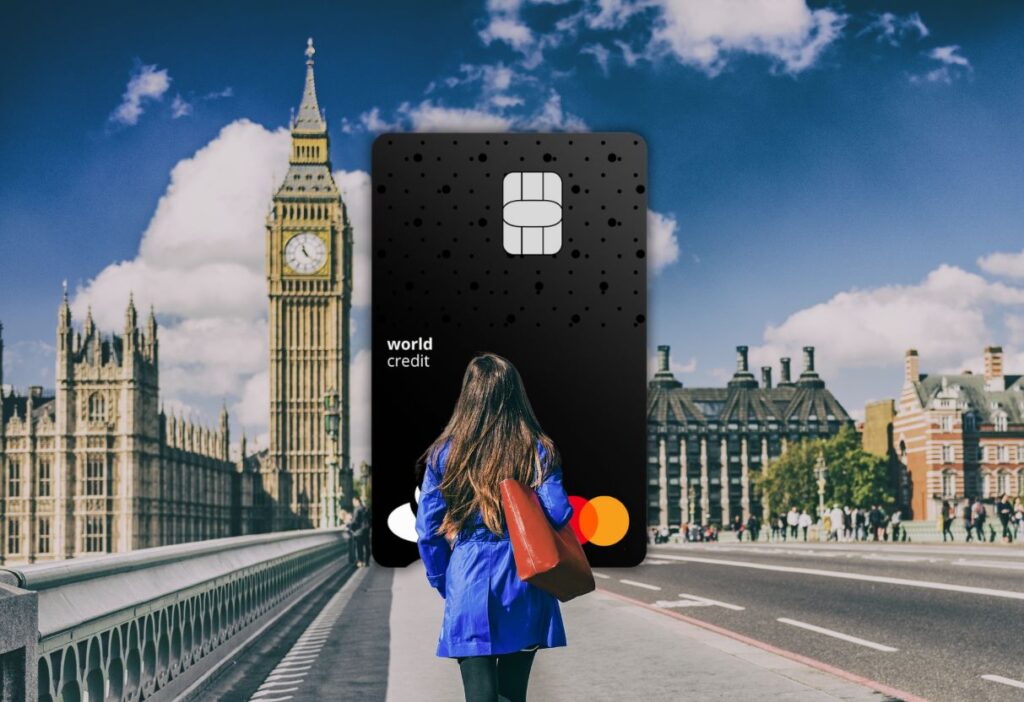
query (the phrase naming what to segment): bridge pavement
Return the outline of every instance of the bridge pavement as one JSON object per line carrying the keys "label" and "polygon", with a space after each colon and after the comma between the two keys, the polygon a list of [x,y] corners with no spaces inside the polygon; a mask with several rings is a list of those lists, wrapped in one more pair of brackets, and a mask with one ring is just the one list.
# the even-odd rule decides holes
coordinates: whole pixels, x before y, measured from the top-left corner
{"label": "bridge pavement", "polygon": [[[668,610],[662,611],[604,590],[562,606],[570,646],[538,653],[530,686],[531,701],[644,699],[649,700],[727,700],[761,698],[799,702],[825,700],[881,701],[891,698],[833,670],[703,627]],[[261,702],[324,700],[409,702],[447,702],[463,699],[456,662],[435,657],[434,652],[444,602],[427,586],[420,563],[405,569],[391,570],[375,566],[359,571],[327,600],[265,677],[249,681],[246,697]]]}

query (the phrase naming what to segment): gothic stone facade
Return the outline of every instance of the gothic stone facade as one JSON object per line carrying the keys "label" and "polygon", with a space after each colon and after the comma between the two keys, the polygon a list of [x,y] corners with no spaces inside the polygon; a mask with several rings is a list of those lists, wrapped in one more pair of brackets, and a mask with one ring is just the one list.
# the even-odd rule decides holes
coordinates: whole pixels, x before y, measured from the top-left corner
{"label": "gothic stone facade", "polygon": [[9,564],[64,559],[86,554],[118,552],[248,532],[252,487],[229,456],[228,415],[223,411],[217,431],[164,415],[159,406],[157,323],[152,311],[144,328],[139,327],[134,303],[128,302],[123,335],[102,336],[89,315],[80,331],[75,331],[66,297],[60,308],[57,333],[56,389],[52,395],[35,386],[25,394],[3,393],[2,338],[0,346],[0,562]]}
{"label": "gothic stone facade", "polygon": [[991,346],[984,349],[984,374],[980,376],[969,372],[957,374],[921,374],[919,354],[913,349],[906,351],[904,381],[893,426],[893,438],[897,453],[907,468],[911,485],[911,507],[915,519],[937,519],[943,500],[955,501],[971,498],[990,500],[1005,494],[1024,496],[1024,379],[1019,375],[1005,375],[1002,347]]}
{"label": "gothic stone facade", "polygon": [[670,371],[669,346],[658,346],[658,369],[649,384],[647,417],[648,431],[648,521],[651,526],[675,527],[685,523],[728,524],[739,514],[744,521],[751,512],[763,516],[760,502],[752,486],[752,476],[785,451],[789,443],[832,435],[853,422],[814,369],[814,347],[804,347],[804,368],[796,382],[790,379],[790,358],[781,358],[781,378],[773,387],[770,367],[762,367],[760,384],[748,368],[747,346],[737,346],[737,369],[725,388],[685,388]]}

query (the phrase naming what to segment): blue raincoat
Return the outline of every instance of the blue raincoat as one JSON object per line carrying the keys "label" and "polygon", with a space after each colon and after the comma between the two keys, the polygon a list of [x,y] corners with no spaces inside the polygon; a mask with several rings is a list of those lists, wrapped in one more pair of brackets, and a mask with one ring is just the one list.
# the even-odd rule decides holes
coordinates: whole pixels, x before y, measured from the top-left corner
{"label": "blue raincoat", "polygon": [[[427,462],[416,518],[418,545],[429,583],[445,598],[444,614],[437,651],[439,657],[459,657],[513,653],[525,648],[565,646],[566,638],[557,599],[552,595],[523,581],[518,577],[508,533],[498,536],[485,527],[479,513],[469,519],[451,546],[443,535],[436,533],[448,508],[439,488],[450,442]],[[572,509],[563,486],[561,468],[555,467],[548,472],[537,492],[548,519],[557,530],[571,519]],[[545,451],[540,447],[542,465]]]}

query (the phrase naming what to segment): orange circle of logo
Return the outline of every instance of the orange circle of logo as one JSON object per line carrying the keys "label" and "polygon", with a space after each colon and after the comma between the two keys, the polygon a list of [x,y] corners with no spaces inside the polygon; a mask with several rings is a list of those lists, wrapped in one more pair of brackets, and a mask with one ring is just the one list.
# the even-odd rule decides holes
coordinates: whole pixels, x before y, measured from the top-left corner
{"label": "orange circle of logo", "polygon": [[603,495],[588,500],[578,496],[570,496],[570,502],[573,508],[571,524],[580,544],[591,543],[597,546],[609,546],[619,542],[625,536],[629,526],[629,514],[622,502],[611,496]]}

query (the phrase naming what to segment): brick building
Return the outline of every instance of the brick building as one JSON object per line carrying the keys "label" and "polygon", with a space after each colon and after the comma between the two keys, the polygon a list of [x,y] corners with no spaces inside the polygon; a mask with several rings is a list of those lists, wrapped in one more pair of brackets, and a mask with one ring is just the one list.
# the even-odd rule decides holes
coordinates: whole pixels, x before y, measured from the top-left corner
{"label": "brick building", "polygon": [[991,499],[1003,494],[1024,495],[1024,383],[1020,375],[1005,375],[1002,347],[991,346],[984,349],[984,372],[982,376],[967,372],[956,374],[921,374],[919,353],[913,349],[906,351],[904,381],[893,426],[893,439],[897,454],[907,468],[911,495],[910,505],[915,519],[935,519],[943,499],[952,501],[973,497]]}

